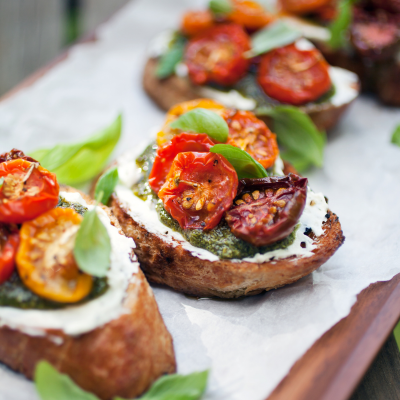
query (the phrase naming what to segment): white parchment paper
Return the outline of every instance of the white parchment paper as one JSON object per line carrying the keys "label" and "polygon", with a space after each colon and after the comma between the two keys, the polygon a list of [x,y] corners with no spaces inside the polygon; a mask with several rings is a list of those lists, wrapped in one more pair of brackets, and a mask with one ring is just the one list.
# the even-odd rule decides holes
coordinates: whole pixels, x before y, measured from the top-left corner
{"label": "white parchment paper", "polygon": [[[321,191],[329,197],[331,209],[339,215],[347,241],[333,258],[316,272],[295,284],[254,297],[232,301],[196,300],[163,288],[154,288],[161,312],[174,340],[179,370],[183,373],[210,368],[211,377],[206,399],[259,400],[266,398],[292,366],[321,335],[349,313],[358,293],[371,283],[390,279],[400,271],[399,253],[400,245],[400,216],[399,197],[400,148],[390,144],[390,135],[395,125],[400,122],[400,110],[386,108],[369,98],[361,97],[329,138],[324,169],[309,172],[310,181],[314,191]],[[136,146],[147,137],[149,130],[163,122],[163,115],[146,96],[141,87],[141,76],[147,44],[161,29],[177,26],[182,11],[205,3],[186,0],[138,0],[130,4],[99,30],[97,42],[78,46],[71,51],[69,58],[32,86],[0,104],[0,152],[16,147],[28,151],[57,143],[80,139],[107,125],[122,111],[124,116],[124,132],[116,153]],[[22,377],[0,366],[0,400],[37,400],[33,385]]]}

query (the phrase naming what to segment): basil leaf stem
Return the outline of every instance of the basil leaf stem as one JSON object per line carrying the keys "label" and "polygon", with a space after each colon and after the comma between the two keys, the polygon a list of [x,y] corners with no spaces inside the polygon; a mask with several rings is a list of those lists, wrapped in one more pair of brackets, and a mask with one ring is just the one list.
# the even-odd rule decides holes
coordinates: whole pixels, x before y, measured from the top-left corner
{"label": "basil leaf stem", "polygon": [[223,155],[233,167],[237,173],[238,179],[251,178],[260,178],[267,177],[268,173],[262,165],[254,159],[245,151],[237,147],[231,145],[225,144],[217,144],[210,149],[210,153],[211,152]]}
{"label": "basil leaf stem", "polygon": [[340,48],[345,46],[347,42],[347,36],[349,28],[353,18],[353,4],[358,0],[341,0],[338,4],[338,14],[334,21],[330,24],[328,28],[330,32],[330,38],[328,42],[331,48],[335,49]]}
{"label": "basil leaf stem", "polygon": [[164,79],[174,74],[176,65],[182,60],[183,55],[185,46],[187,41],[185,37],[181,35],[176,33],[174,38],[170,44],[169,49],[161,57],[158,63],[155,74],[158,79]]}
{"label": "basil leaf stem", "polygon": [[121,114],[111,125],[100,132],[81,142],[69,144],[60,144],[48,149],[37,150],[30,155],[40,162],[43,167],[55,173],[59,182],[72,185],[85,182],[91,179],[100,173],[119,140],[122,128],[122,118]]}
{"label": "basil leaf stem", "polygon": [[253,36],[251,40],[252,44],[251,50],[245,53],[245,57],[250,58],[254,57],[261,54],[268,52],[276,48],[282,47],[292,43],[296,41],[301,36],[300,32],[281,21],[278,21],[274,23],[269,25],[265,28],[261,30]]}
{"label": "basil leaf stem", "polygon": [[170,124],[171,128],[198,133],[204,133],[216,141],[223,143],[227,141],[229,132],[229,128],[227,123],[221,116],[214,112],[203,108],[196,108],[183,114],[177,119]]}
{"label": "basil leaf stem", "polygon": [[84,217],[77,234],[73,251],[75,259],[81,271],[96,277],[105,277],[110,266],[111,242],[106,228],[101,221],[97,213],[97,206],[95,208],[85,213]]}
{"label": "basil leaf stem", "polygon": [[37,364],[34,379],[37,391],[41,399],[42,400],[99,400],[97,396],[83,390],[79,387],[66,375],[60,373],[51,365],[47,361],[42,361]]}
{"label": "basil leaf stem", "polygon": [[227,15],[233,11],[233,6],[230,0],[210,0],[209,3],[209,8],[212,13],[219,16]]}
{"label": "basil leaf stem", "polygon": [[396,144],[398,146],[400,146],[400,125],[398,125],[395,129],[392,135],[391,139],[391,143]]}
{"label": "basil leaf stem", "polygon": [[95,196],[96,201],[101,202],[106,205],[118,182],[118,167],[114,166],[103,173],[96,184],[94,198]]}
{"label": "basil leaf stem", "polygon": [[326,141],[326,136],[324,132],[319,132],[309,116],[296,107],[290,106],[277,106],[273,108],[261,108],[257,111],[261,115],[266,115],[272,118],[273,122],[273,131],[276,133],[279,144],[285,148],[281,155],[283,159],[292,163],[299,172],[303,171],[313,165],[319,167],[323,166],[323,154]]}
{"label": "basil leaf stem", "polygon": [[[196,400],[200,399],[206,388],[209,370],[199,372],[195,372],[186,376],[177,374],[163,376],[156,381],[151,387],[148,392],[137,400]],[[100,400],[97,396],[83,390],[76,385],[67,375],[59,373],[52,365],[45,361],[42,361],[37,364],[34,379],[37,392],[42,400]],[[116,396],[113,400],[124,400]]]}

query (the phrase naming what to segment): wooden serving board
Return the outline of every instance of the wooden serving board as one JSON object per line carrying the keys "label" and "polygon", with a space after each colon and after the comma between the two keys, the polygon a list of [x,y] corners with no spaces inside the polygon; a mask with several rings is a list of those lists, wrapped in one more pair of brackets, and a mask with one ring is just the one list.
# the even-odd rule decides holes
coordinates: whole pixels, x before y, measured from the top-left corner
{"label": "wooden serving board", "polygon": [[[400,273],[391,280],[386,282],[379,282],[371,285],[360,293],[349,315],[338,323],[321,337],[292,368],[289,373],[279,384],[267,400],[348,400],[392,331],[400,317]],[[53,61],[30,76],[0,99],[1,101],[14,95],[21,90],[32,85],[58,64],[68,57],[67,50]],[[94,41],[96,35],[92,34],[83,39],[79,43]]]}

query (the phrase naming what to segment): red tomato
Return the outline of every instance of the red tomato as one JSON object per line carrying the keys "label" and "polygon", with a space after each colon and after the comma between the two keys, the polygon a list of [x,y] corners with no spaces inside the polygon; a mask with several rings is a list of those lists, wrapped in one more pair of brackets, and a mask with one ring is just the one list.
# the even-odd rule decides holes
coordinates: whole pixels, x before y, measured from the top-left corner
{"label": "red tomato", "polygon": [[162,200],[165,208],[183,229],[212,229],[219,223],[225,211],[229,209],[237,192],[238,182],[237,174],[229,162],[222,155],[211,153],[204,153],[186,152],[177,154],[165,183],[158,194]]}
{"label": "red tomato", "polygon": [[9,223],[21,223],[33,219],[56,206],[58,202],[59,186],[57,182],[55,174],[51,173],[37,164],[23,159],[15,159],[0,164],[0,177],[3,181],[0,191],[0,222]]}
{"label": "red tomato", "polygon": [[268,96],[281,102],[296,105],[301,105],[316,100],[330,89],[332,84],[329,73],[329,66],[321,54],[317,49],[305,50],[300,50],[293,44],[276,49],[262,56],[258,72],[258,82]]}
{"label": "red tomato", "polygon": [[211,27],[215,24],[212,13],[208,10],[204,11],[189,11],[184,14],[182,21],[181,29],[184,34],[189,36],[193,36]]}
{"label": "red tomato", "polygon": [[228,143],[237,146],[248,153],[266,168],[272,167],[279,153],[279,149],[276,139],[276,135],[271,132],[264,122],[257,118],[253,113],[246,111],[235,111],[233,115],[229,115],[226,119],[229,127],[229,136]]}
{"label": "red tomato", "polygon": [[20,242],[19,232],[16,226],[5,225],[0,223],[0,285],[6,281],[10,278],[14,270],[16,253]]}
{"label": "red tomato", "polygon": [[166,143],[158,149],[149,178],[150,187],[157,193],[158,193],[164,183],[173,163],[175,157],[178,153],[185,152],[208,152],[211,147],[215,144],[206,134],[197,134],[183,133],[173,137],[170,142]]}
{"label": "red tomato", "polygon": [[189,43],[185,51],[184,60],[188,68],[190,78],[196,85],[203,85],[207,83],[215,83],[224,86],[232,85],[245,75],[249,66],[249,60],[244,57],[244,52],[250,49],[250,40],[248,35],[240,25],[234,24],[220,24],[206,30],[193,38]]}
{"label": "red tomato", "polygon": [[234,235],[256,246],[261,246],[268,245],[283,239],[289,235],[293,230],[303,212],[305,206],[307,193],[307,179],[299,177],[290,173],[287,177],[272,177],[257,179],[244,179],[240,181],[239,186],[240,197],[236,199],[233,208],[226,213],[226,220]]}

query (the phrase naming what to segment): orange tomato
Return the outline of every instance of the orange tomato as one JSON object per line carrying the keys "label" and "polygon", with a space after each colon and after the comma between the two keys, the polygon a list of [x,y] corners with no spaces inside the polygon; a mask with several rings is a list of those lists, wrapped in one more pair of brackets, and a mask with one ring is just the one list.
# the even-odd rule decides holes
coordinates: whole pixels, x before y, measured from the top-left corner
{"label": "orange tomato", "polygon": [[73,250],[76,234],[82,221],[82,217],[72,209],[66,208],[55,208],[33,220],[23,224],[20,231],[20,246],[16,258],[17,269],[24,284],[33,292],[42,297],[56,302],[67,303],[75,303],[86,297],[91,291],[93,284],[93,278],[79,270],[73,255]]}
{"label": "orange tomato", "polygon": [[332,0],[280,0],[281,6],[283,10],[289,13],[301,15],[311,13],[318,13],[321,8],[332,5]]}
{"label": "orange tomato", "polygon": [[182,19],[181,29],[184,34],[188,36],[193,36],[211,27],[215,24],[212,13],[208,10],[204,11],[189,11],[185,13]]}
{"label": "orange tomato", "polygon": [[267,25],[275,20],[274,16],[266,11],[261,4],[255,1],[249,0],[233,0],[233,12],[228,16],[228,20],[243,26],[250,31],[255,31],[260,29]]}

